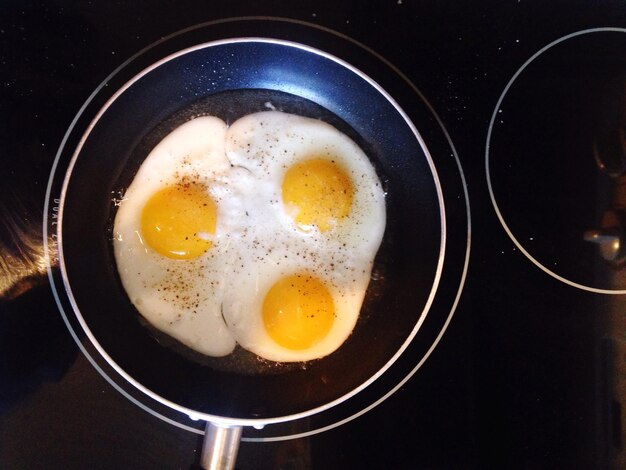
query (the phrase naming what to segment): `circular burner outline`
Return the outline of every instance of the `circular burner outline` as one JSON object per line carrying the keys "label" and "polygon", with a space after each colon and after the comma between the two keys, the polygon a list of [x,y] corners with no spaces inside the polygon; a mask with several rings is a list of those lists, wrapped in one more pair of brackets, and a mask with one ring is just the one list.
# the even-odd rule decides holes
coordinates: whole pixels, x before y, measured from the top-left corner
{"label": "circular burner outline", "polygon": [[502,226],[509,237],[520,251],[534,264],[543,271],[552,277],[570,286],[586,291],[601,294],[619,295],[626,294],[626,289],[605,289],[592,287],[572,281],[549,269],[541,263],[528,252],[513,234],[511,230],[506,223],[497,203],[491,182],[490,165],[490,148],[491,138],[495,121],[503,101],[509,90],[520,74],[536,59],[547,50],[569,39],[587,34],[601,32],[615,32],[626,33],[626,28],[608,27],[581,30],[564,36],[548,44],[532,55],[516,72],[507,84],[497,102],[489,124],[486,143],[485,158],[485,170],[489,194],[493,206],[497,216]]}
{"label": "circular burner outline", "polygon": [[[446,128],[430,103],[406,75],[375,51],[346,35],[328,28],[308,22],[286,18],[263,16],[246,16],[206,22],[183,29],[160,39],[142,49],[130,57],[107,76],[85,101],[71,122],[61,142],[50,173],[55,174],[62,153],[75,126],[95,97],[108,85],[110,80],[129,64],[145,53],[168,40],[207,26],[240,21],[261,20],[277,21],[310,27],[334,35],[355,45],[370,54],[388,67],[403,80],[420,99],[434,118],[450,148],[458,171],[463,193],[467,228],[467,242],[464,252],[464,257],[457,290],[444,323],[431,345],[421,359],[408,374],[386,393],[366,407],[346,417],[326,426],[321,426],[302,433],[267,437],[242,437],[242,442],[275,442],[307,437],[338,427],[355,419],[379,405],[403,386],[421,367],[435,349],[448,328],[460,300],[468,272],[471,247],[471,222],[469,196],[466,181],[457,151]],[[128,392],[113,379],[97,362],[77,334],[66,316],[62,315],[68,329],[81,351],[100,375],[128,400],[150,414],[168,423],[196,434],[203,435],[205,430],[188,425],[198,420],[185,414],[185,419],[191,419],[189,424],[171,418],[143,403]],[[53,286],[56,282],[52,257],[56,256],[54,240],[50,241],[47,237],[50,221],[49,215],[54,209],[52,197],[53,178],[48,183],[44,208],[43,226],[44,240],[44,252],[49,281]],[[63,301],[53,288],[53,295],[60,311],[64,312]]]}

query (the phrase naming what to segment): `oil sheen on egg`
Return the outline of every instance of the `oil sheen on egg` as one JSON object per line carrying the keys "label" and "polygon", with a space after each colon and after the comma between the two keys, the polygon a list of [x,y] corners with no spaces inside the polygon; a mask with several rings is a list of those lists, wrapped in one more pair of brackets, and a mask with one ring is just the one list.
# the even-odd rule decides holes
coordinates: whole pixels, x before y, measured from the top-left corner
{"label": "oil sheen on egg", "polygon": [[386,215],[383,189],[375,171],[367,156],[353,141],[333,127],[321,121],[274,111],[248,115],[235,122],[227,132],[226,152],[230,162],[249,171],[255,187],[255,196],[245,201],[249,222],[248,236],[238,247],[237,259],[243,264],[250,259],[249,269],[231,273],[235,283],[225,293],[223,315],[236,341],[245,348],[267,359],[284,362],[309,360],[323,357],[337,350],[351,333],[356,323],[369,282],[374,259],[384,234]]}
{"label": "oil sheen on egg", "polygon": [[114,252],[120,278],[130,300],[141,314],[151,325],[193,349],[207,355],[222,356],[230,353],[236,344],[221,316],[221,294],[224,288],[224,267],[230,264],[229,238],[236,235],[240,210],[237,206],[238,197],[232,197],[233,189],[228,183],[229,163],[225,157],[224,144],[226,125],[222,120],[212,117],[202,117],[188,122],[175,130],[161,141],[145,159],[123,198],[114,221]]}

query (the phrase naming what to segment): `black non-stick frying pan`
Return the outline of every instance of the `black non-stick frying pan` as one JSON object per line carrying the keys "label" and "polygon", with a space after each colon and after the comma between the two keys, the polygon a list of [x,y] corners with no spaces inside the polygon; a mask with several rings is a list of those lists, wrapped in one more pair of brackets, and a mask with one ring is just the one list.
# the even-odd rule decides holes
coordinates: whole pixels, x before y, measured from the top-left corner
{"label": "black non-stick frying pan", "polygon": [[[458,207],[461,194],[456,180],[452,194],[447,194],[439,165],[449,174],[453,155],[434,155],[408,111],[381,85],[346,59],[303,44],[265,35],[208,41],[170,53],[138,72],[105,101],[77,142],[63,144],[73,149],[48,228],[56,230],[62,280],[69,303],[82,332],[111,369],[152,400],[190,416],[225,426],[261,426],[310,416],[345,402],[383,376],[407,350],[412,352],[436,299],[448,258],[466,254],[468,219]],[[250,355],[240,350],[235,359],[206,360],[147,328],[123,291],[112,254],[112,225],[118,197],[123,193],[144,158],[163,136],[187,120],[201,114],[216,115],[229,123],[244,115],[267,109],[268,101],[279,110],[325,120],[349,135],[363,148],[375,166],[386,191],[387,218],[385,235],[374,266],[372,279],[358,323],[349,339],[333,355],[298,366],[266,365],[256,368]],[[464,241],[461,247],[450,248],[449,223],[458,224],[455,239]],[[451,220],[446,208],[456,195],[452,213],[463,220]],[[440,329],[448,322],[436,323]]]}

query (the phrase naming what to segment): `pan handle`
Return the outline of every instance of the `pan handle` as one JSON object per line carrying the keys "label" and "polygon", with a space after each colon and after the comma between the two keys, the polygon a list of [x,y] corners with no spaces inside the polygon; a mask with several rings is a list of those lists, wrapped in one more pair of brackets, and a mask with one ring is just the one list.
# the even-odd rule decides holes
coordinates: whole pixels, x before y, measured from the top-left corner
{"label": "pan handle", "polygon": [[221,426],[207,421],[205,429],[205,435],[202,448],[201,463],[202,468],[210,470],[230,470],[234,469],[242,432],[242,426]]}

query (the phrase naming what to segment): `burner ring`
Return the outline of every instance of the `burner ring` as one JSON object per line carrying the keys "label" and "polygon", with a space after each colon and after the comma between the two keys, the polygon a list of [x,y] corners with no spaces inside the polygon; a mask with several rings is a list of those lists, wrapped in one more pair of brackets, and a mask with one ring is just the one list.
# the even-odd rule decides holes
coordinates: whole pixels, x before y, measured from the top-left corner
{"label": "burner ring", "polygon": [[[548,275],[572,287],[599,294],[626,294],[626,279],[605,263],[584,234],[602,219],[596,208],[606,209],[610,181],[597,167],[592,144],[588,145],[588,159],[581,149],[557,137],[573,136],[571,140],[578,138],[577,128],[590,128],[588,123],[576,121],[575,111],[594,108],[583,100],[592,100],[585,94],[587,87],[593,91],[590,81],[600,89],[605,80],[624,67],[608,52],[604,55],[588,53],[602,49],[600,45],[610,44],[615,57],[622,57],[626,47],[625,28],[596,28],[579,31],[557,39],[536,52],[517,70],[504,89],[493,111],[488,130],[485,154],[485,169],[489,195],[498,220],[513,243],[529,260]],[[567,163],[551,160],[556,148],[566,154],[578,152],[581,159],[572,164],[575,154]],[[571,109],[562,108],[566,102],[564,88],[569,92],[580,91],[579,95],[573,94]],[[587,227],[577,228],[576,217],[586,217]],[[578,165],[582,159],[584,163],[577,175],[566,168]],[[576,184],[576,178],[585,183],[580,191],[571,191]],[[586,73],[567,74],[567,70]],[[524,136],[533,141],[523,143]],[[594,67],[583,67],[593,61]],[[534,192],[546,194],[529,195]],[[579,206],[587,209],[578,211]]]}

